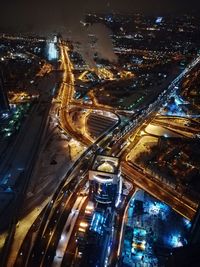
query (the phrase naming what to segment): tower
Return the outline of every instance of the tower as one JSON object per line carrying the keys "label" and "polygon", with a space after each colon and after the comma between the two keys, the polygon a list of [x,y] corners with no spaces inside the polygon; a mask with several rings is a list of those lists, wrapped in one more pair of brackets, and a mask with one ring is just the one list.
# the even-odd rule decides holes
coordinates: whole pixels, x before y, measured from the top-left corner
{"label": "tower", "polygon": [[120,200],[120,197],[122,189],[122,185],[121,174],[119,164],[119,159],[114,157],[99,155],[97,155],[94,160],[92,168],[89,172],[90,188],[90,194],[95,202],[103,204],[112,207],[117,206]]}

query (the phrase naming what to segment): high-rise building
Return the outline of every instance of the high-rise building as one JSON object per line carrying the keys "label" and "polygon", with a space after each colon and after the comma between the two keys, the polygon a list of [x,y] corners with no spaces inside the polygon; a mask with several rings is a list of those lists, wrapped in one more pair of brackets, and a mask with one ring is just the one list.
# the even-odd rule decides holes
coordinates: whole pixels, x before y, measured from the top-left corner
{"label": "high-rise building", "polygon": [[101,204],[106,204],[110,206],[115,206],[119,202],[122,189],[122,182],[120,169],[119,164],[119,159],[114,157],[99,155],[98,154],[95,158],[93,163],[92,168],[89,172],[90,188],[90,194],[93,200],[94,201]]}
{"label": "high-rise building", "polygon": [[3,74],[1,68],[0,70],[0,112],[6,111],[9,110],[9,103],[6,91],[5,90],[3,78]]}

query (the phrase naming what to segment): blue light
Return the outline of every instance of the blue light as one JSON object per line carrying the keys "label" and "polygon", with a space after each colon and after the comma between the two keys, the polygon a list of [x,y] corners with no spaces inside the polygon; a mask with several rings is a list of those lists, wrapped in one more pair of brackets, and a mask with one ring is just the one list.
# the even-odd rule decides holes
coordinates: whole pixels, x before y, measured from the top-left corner
{"label": "blue light", "polygon": [[108,15],[106,18],[107,21],[112,23],[113,22],[113,18],[112,15]]}
{"label": "blue light", "polygon": [[157,17],[156,22],[158,24],[160,24],[162,22],[163,18],[164,17]]}
{"label": "blue light", "polygon": [[164,243],[169,247],[174,248],[181,247],[187,244],[187,240],[182,236],[180,232],[176,231],[172,232],[172,233],[167,235],[164,239]]}
{"label": "blue light", "polygon": [[105,221],[104,215],[103,217],[102,214],[98,213],[94,213],[90,227],[90,230],[98,233],[101,234],[103,233],[102,230],[103,225]]}
{"label": "blue light", "polygon": [[91,228],[94,222],[95,218],[95,216],[96,216],[94,212],[94,214],[92,218],[91,224]]}
{"label": "blue light", "polygon": [[56,86],[52,88],[51,95],[54,96],[56,90]]}
{"label": "blue light", "polygon": [[184,225],[185,225],[188,230],[190,228],[192,224],[191,225],[191,221],[187,220],[189,219],[183,218]]}
{"label": "blue light", "polygon": [[2,114],[2,118],[8,118],[9,115],[8,112],[6,112]]}
{"label": "blue light", "polygon": [[155,215],[159,214],[160,212],[164,212],[165,214],[169,211],[169,207],[164,203],[158,202],[150,202],[149,205],[149,213]]}
{"label": "blue light", "polygon": [[173,248],[184,246],[183,245],[181,241],[181,236],[177,234],[175,235],[173,235],[171,239],[171,242],[170,243]]}
{"label": "blue light", "polygon": [[58,57],[58,52],[56,48],[56,46],[54,42],[50,42],[48,45],[48,60],[52,61],[50,60],[56,60]]}
{"label": "blue light", "polygon": [[176,95],[175,100],[176,105],[179,105],[183,103],[183,100],[182,102],[180,98],[178,98],[178,95],[177,97]]}

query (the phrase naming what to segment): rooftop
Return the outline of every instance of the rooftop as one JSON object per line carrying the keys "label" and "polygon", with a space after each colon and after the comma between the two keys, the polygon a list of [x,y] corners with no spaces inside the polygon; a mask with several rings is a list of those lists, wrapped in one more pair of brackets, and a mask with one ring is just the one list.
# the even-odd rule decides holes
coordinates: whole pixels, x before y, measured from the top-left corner
{"label": "rooftop", "polygon": [[106,156],[102,155],[97,155],[94,160],[92,168],[93,171],[99,171],[101,172],[114,174],[118,172],[119,166],[119,159],[115,157]]}

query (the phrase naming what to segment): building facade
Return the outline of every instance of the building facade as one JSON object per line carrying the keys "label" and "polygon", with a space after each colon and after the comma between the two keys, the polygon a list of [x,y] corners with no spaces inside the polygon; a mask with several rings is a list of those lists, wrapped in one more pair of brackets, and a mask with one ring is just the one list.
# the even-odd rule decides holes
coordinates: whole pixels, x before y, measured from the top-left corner
{"label": "building facade", "polygon": [[120,200],[120,197],[122,189],[122,184],[121,173],[119,165],[119,159],[114,157],[99,155],[97,155],[94,160],[93,163],[92,168],[89,172],[90,191],[90,195],[93,200],[94,201],[101,204],[105,204],[109,206],[116,206]]}

